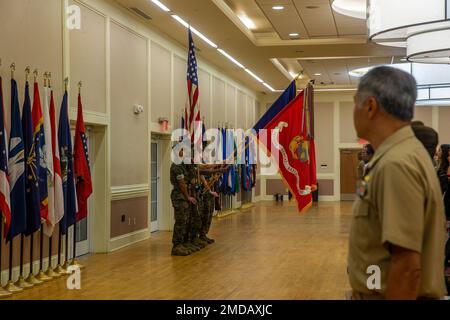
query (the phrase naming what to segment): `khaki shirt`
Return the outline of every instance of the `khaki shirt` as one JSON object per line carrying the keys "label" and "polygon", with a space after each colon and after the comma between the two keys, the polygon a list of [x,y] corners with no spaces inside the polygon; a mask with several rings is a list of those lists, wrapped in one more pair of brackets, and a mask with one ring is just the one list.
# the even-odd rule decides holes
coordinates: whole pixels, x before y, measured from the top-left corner
{"label": "khaki shirt", "polygon": [[[376,152],[368,167],[368,172],[364,178],[366,182],[358,187],[358,198],[354,204],[350,235],[348,263],[349,280],[353,290],[365,294],[375,293],[383,295],[385,294],[391,259],[388,243],[421,253],[422,267],[419,297],[440,298],[446,295],[444,272],[445,218],[440,186],[430,156],[420,142],[416,139],[410,126],[399,130],[383,142]],[[368,272],[367,268],[373,265],[379,267],[381,272],[381,289],[368,290],[367,281],[374,271]]]}

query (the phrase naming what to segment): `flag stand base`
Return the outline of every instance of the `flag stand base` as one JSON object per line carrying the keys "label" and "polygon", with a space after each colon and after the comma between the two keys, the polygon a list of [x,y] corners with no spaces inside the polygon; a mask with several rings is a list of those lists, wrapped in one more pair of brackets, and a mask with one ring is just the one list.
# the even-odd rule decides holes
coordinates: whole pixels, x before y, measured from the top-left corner
{"label": "flag stand base", "polygon": [[46,273],[44,274],[47,276],[51,278],[59,278],[63,275],[61,274],[56,272],[51,268],[49,267]]}
{"label": "flag stand base", "polygon": [[61,265],[57,265],[54,270],[54,272],[62,276],[67,275],[68,275],[68,273],[66,269],[62,266]]}
{"label": "flag stand base", "polygon": [[7,292],[8,291],[13,294],[22,292],[24,289],[18,287],[10,280],[4,288]]}
{"label": "flag stand base", "polygon": [[74,258],[70,264],[70,266],[76,266],[80,269],[84,269],[85,267],[85,266],[81,264],[75,259]]}
{"label": "flag stand base", "polygon": [[39,280],[44,282],[48,282],[48,281],[52,280],[52,278],[47,276],[43,271],[44,270],[40,270],[37,276],[35,277]]}
{"label": "flag stand base", "polygon": [[43,281],[38,280],[34,275],[33,273],[30,273],[27,279],[26,280],[27,282],[32,284],[35,285],[39,285],[43,284]]}
{"label": "flag stand base", "polygon": [[18,287],[26,290],[27,289],[31,289],[34,285],[26,281],[23,276],[20,276],[16,283],[14,284]]}
{"label": "flag stand base", "polygon": [[8,291],[7,291],[0,287],[0,299],[2,299],[12,296],[12,293]]}

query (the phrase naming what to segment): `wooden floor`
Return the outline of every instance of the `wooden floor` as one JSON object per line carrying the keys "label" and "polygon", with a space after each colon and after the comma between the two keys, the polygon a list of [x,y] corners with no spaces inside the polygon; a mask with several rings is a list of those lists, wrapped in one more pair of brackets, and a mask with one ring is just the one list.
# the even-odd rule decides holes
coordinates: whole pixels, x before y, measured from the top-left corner
{"label": "wooden floor", "polygon": [[153,234],[151,239],[109,254],[92,255],[79,260],[88,267],[82,271],[81,281],[82,289],[71,291],[66,289],[66,279],[55,280],[44,285],[13,296],[13,299],[344,299],[345,291],[349,289],[346,272],[346,259],[351,207],[351,203],[322,203],[317,207],[313,208],[304,216],[298,215],[293,204],[276,205],[270,201],[258,204],[247,212],[240,213],[213,221],[213,226],[210,236],[216,239],[216,243],[188,257],[174,257],[170,256],[171,244],[171,232],[161,232]]}

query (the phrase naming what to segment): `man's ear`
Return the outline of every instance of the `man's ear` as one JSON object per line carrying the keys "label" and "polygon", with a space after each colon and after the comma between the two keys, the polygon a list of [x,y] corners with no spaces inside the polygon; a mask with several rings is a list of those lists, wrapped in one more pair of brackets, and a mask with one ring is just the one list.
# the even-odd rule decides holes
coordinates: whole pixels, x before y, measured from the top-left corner
{"label": "man's ear", "polygon": [[365,107],[367,108],[369,119],[372,119],[377,113],[379,108],[377,100],[373,97],[368,97],[366,101],[366,105]]}

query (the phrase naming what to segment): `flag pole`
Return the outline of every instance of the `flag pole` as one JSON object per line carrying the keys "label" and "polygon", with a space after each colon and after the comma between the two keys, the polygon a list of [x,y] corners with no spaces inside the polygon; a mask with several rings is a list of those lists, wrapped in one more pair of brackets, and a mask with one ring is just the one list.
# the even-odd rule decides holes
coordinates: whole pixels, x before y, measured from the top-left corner
{"label": "flag pole", "polygon": [[[77,222],[75,222],[75,224],[73,226],[73,254],[72,261],[70,265],[72,266],[76,266],[81,269],[83,269],[85,266],[79,263],[76,259],[76,228]],[[78,86],[78,94],[81,95],[82,81],[79,81]]]}
{"label": "flag pole", "polygon": [[61,267],[64,269],[65,269],[67,274],[69,274],[68,270],[69,264],[69,248],[68,244],[69,240],[68,233],[68,228],[67,228],[65,236],[65,261],[63,266]]}
{"label": "flag pole", "polygon": [[52,280],[52,277],[48,277],[45,273],[43,269],[43,245],[44,241],[43,223],[41,223],[40,232],[40,250],[39,271],[37,276],[35,277],[39,280],[46,282]]}
{"label": "flag pole", "polygon": [[[9,277],[8,282],[4,289],[9,292],[14,294],[15,293],[22,292],[23,290],[24,289],[15,286],[12,280],[12,270],[13,250],[13,239],[10,239],[9,256]],[[15,63],[12,63],[10,67],[11,75],[11,79],[14,79],[15,67],[16,69]]]}
{"label": "flag pole", "polygon": [[25,238],[24,234],[21,234],[20,245],[20,272],[19,277],[16,283],[14,284],[18,287],[24,289],[31,289],[34,285],[26,281],[23,275],[23,256],[24,238]]}
{"label": "flag pole", "polygon": [[55,271],[55,273],[62,275],[66,275],[68,274],[66,268],[65,270],[61,264],[61,257],[62,243],[62,239],[61,224],[59,224],[58,241],[58,250],[57,265],[54,271]]}
{"label": "flag pole", "polygon": [[15,285],[12,279],[12,274],[13,264],[12,266],[13,260],[13,239],[10,239],[9,254],[9,279],[7,284],[4,289],[7,291],[11,292],[13,294],[21,292],[25,289],[21,288],[20,288]]}
{"label": "flag pole", "polygon": [[[19,277],[15,285],[20,288],[25,289],[29,289],[33,287],[33,284],[27,282],[24,277],[23,274],[23,265],[24,245],[25,238],[24,234],[21,234],[20,241],[20,268]],[[27,83],[29,81],[28,80],[30,72],[30,68],[28,65],[25,70],[25,79]]]}
{"label": "flag pole", "polygon": [[[48,254],[48,266],[46,274],[48,277],[57,278],[61,277],[63,275],[59,273],[54,271],[51,260],[52,258],[52,252],[53,236],[51,235],[49,236],[48,249],[49,249]],[[44,78],[47,78],[47,86],[50,91],[51,89],[51,72],[47,72],[44,74]]]}
{"label": "flag pole", "polygon": [[30,238],[30,270],[28,278],[26,280],[27,282],[32,284],[35,285],[39,285],[43,283],[44,282],[40,280],[35,277],[34,272],[34,262],[33,258],[34,240],[34,233],[31,233]]}
{"label": "flag pole", "polygon": [[1,285],[2,283],[1,278],[1,267],[2,255],[3,237],[2,233],[3,231],[4,221],[3,223],[3,218],[1,218],[0,233],[0,299],[2,299],[8,297],[12,295],[12,293],[3,289]]}

